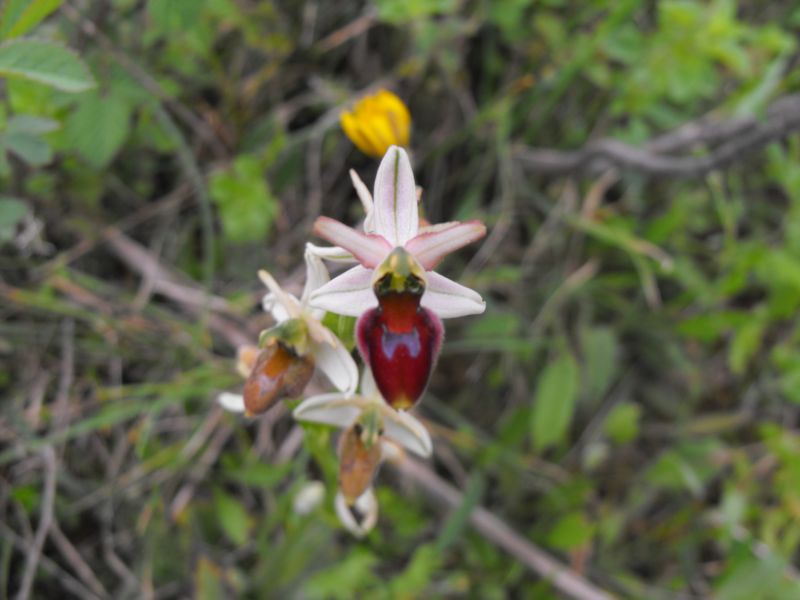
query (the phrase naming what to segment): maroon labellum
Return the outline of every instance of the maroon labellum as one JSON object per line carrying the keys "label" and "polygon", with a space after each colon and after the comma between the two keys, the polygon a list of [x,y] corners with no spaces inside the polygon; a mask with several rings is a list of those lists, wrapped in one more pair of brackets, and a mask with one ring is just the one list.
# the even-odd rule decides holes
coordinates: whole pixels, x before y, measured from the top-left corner
{"label": "maroon labellum", "polygon": [[420,306],[421,295],[409,292],[387,292],[378,296],[379,306],[362,314],[357,323],[357,334],[359,350],[371,369],[381,395],[393,408],[403,410],[409,409],[419,400],[427,385],[440,350],[443,336],[443,328],[440,320],[432,311]]}

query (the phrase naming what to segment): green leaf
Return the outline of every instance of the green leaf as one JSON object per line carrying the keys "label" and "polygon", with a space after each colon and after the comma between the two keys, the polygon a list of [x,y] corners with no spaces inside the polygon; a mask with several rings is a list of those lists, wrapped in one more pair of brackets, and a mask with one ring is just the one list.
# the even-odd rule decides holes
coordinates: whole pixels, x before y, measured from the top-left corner
{"label": "green leaf", "polygon": [[232,242],[244,242],[261,240],[265,238],[277,213],[278,205],[267,184],[263,170],[262,162],[255,155],[242,155],[237,157],[229,168],[212,174],[209,189],[212,199],[218,207],[225,237]]}
{"label": "green leaf", "polygon": [[125,141],[129,133],[130,109],[126,101],[116,96],[112,95],[102,97],[96,94],[89,94],[81,98],[76,109],[67,119],[65,129],[67,138],[72,147],[92,166],[97,169],[103,168],[109,164]]}
{"label": "green leaf", "polygon": [[159,26],[166,31],[175,31],[186,30],[196,23],[204,7],[205,0],[149,0],[148,5],[148,12],[153,21]]}
{"label": "green leaf", "polygon": [[485,488],[485,481],[479,472],[475,472],[469,481],[461,503],[458,508],[449,515],[441,529],[440,535],[435,544],[436,554],[440,555],[455,542],[461,538],[467,527],[470,514],[475,507],[479,503]]}
{"label": "green leaf", "polygon": [[225,597],[226,593],[225,587],[222,580],[222,571],[219,566],[214,563],[206,557],[200,557],[195,567],[194,574],[194,591],[196,600],[214,600]]}
{"label": "green leaf", "polygon": [[735,334],[731,343],[728,356],[730,367],[733,373],[738,374],[744,373],[750,360],[761,347],[761,342],[764,332],[765,324],[762,320],[754,319],[747,322],[738,329]]}
{"label": "green leaf", "polygon": [[592,400],[599,399],[604,395],[617,372],[617,356],[618,352],[616,335],[610,328],[602,327],[597,327],[584,330],[581,340],[585,364],[585,372],[586,376],[585,383],[586,392]]}
{"label": "green leaf", "polygon": [[623,403],[615,406],[608,415],[604,424],[604,431],[611,440],[619,444],[623,444],[632,441],[638,435],[641,412],[639,405],[631,403]]}
{"label": "green leaf", "polygon": [[365,550],[357,549],[337,561],[331,566],[314,574],[307,580],[300,596],[308,598],[309,600],[322,599],[348,600],[358,596],[357,592],[366,586],[378,581],[374,572],[378,558]]}
{"label": "green leaf", "polygon": [[29,115],[17,115],[8,121],[7,129],[7,133],[26,133],[34,135],[43,135],[57,130],[60,126],[59,122],[53,119]]}
{"label": "green leaf", "polygon": [[434,544],[425,544],[416,549],[408,565],[404,571],[390,581],[391,598],[417,598],[426,596],[425,591],[435,577],[440,572],[443,554]]}
{"label": "green leaf", "polygon": [[573,416],[579,381],[578,367],[574,358],[569,354],[564,354],[546,367],[540,377],[535,394],[535,402],[532,413],[532,432],[534,447],[538,451],[560,442],[565,436]]}
{"label": "green leaf", "polygon": [[571,550],[585,545],[591,538],[594,533],[594,529],[582,512],[574,512],[561,517],[550,532],[547,539],[550,546],[562,550]]}
{"label": "green leaf", "polygon": [[52,152],[49,142],[40,137],[59,128],[59,123],[55,120],[27,115],[16,115],[8,123],[6,131],[3,137],[3,146],[8,150],[14,153],[31,166],[42,166],[52,161]]}
{"label": "green leaf", "polygon": [[23,78],[45,84],[66,92],[81,92],[96,86],[93,76],[83,61],[71,50],[55,43],[23,39],[10,41],[0,45],[0,76]]}
{"label": "green leaf", "polygon": [[33,28],[62,4],[63,0],[9,0],[3,12],[0,24],[0,38],[7,39],[17,37],[24,34]]}
{"label": "green leaf", "polygon": [[237,545],[241,545],[247,542],[251,525],[251,518],[240,502],[219,489],[214,490],[214,498],[215,510],[221,527],[227,536]]}
{"label": "green leaf", "polygon": [[52,151],[48,142],[38,136],[25,133],[10,133],[3,136],[3,144],[6,149],[14,153],[31,166],[44,166],[52,160]]}

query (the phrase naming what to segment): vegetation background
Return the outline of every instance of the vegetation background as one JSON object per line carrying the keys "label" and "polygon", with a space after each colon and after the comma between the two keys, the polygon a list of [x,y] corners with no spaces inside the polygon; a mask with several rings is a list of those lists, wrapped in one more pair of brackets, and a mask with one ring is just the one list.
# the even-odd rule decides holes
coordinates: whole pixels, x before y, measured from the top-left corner
{"label": "vegetation background", "polygon": [[[570,565],[570,575],[620,598],[800,599],[800,322],[800,111],[797,37],[800,11],[794,2],[592,0],[378,0],[371,2],[216,0],[6,0],[0,18],[0,398],[0,598],[601,598],[566,592],[497,541],[509,535]],[[343,532],[331,508],[336,474],[332,432],[319,427],[302,434],[282,412],[248,424],[214,406],[215,394],[242,384],[233,370],[235,349],[270,323],[258,308],[257,268],[267,268],[292,289],[302,284],[302,247],[319,213],[354,222],[362,216],[346,171],[354,167],[370,184],[378,162],[359,154],[338,128],[338,114],[360,95],[383,87],[397,92],[411,107],[415,169],[428,219],[481,218],[491,230],[482,244],[446,261],[444,272],[479,290],[489,303],[485,316],[449,322],[444,353],[420,411],[435,436],[435,456],[423,472],[458,489],[453,512],[422,481],[387,466],[379,476],[380,522],[363,541]],[[325,480],[328,496],[311,514],[299,514],[293,501],[307,481]],[[511,527],[472,529],[478,505]]]}

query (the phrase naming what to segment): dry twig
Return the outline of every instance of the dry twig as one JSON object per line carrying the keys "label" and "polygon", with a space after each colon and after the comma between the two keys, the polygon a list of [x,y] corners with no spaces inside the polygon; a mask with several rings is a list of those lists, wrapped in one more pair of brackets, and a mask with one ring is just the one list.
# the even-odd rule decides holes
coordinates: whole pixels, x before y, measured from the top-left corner
{"label": "dry twig", "polygon": [[[763,119],[752,116],[741,116],[722,121],[703,119],[689,123],[673,131],[655,138],[642,146],[635,146],[613,139],[603,139],[587,143],[583,148],[573,151],[538,148],[519,148],[514,156],[530,172],[549,175],[562,175],[579,172],[596,175],[613,168],[638,172],[651,177],[670,177],[693,178],[730,165],[765,146],[800,130],[800,95],[788,95],[773,102]],[[711,147],[707,154],[700,156],[690,155],[698,147]]]}
{"label": "dry twig", "polygon": [[[550,582],[554,587],[567,596],[576,600],[611,600],[612,596],[576,573],[519,535],[505,523],[485,508],[476,507],[470,512],[469,521],[478,533],[515,558],[532,571]],[[465,501],[461,492],[439,477],[426,466],[416,460],[407,458],[393,464],[402,475],[413,481],[434,501],[452,510],[457,508]]]}
{"label": "dry twig", "polygon": [[54,449],[48,445],[43,448],[41,453],[44,464],[44,488],[42,497],[39,523],[32,543],[28,549],[23,573],[21,580],[20,587],[16,596],[16,600],[27,600],[30,596],[36,571],[42,554],[42,550],[53,520],[56,488],[56,477],[57,473],[56,456]]}

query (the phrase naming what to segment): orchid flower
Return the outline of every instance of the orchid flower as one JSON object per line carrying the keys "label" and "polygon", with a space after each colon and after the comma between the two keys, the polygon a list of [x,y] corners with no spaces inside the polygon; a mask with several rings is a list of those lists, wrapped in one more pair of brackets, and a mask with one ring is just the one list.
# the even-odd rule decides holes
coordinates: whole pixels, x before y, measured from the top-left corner
{"label": "orchid flower", "polygon": [[429,457],[433,449],[430,436],[424,426],[409,413],[396,411],[384,402],[369,368],[365,368],[362,378],[360,394],[347,397],[340,393],[323,394],[306,399],[293,412],[295,419],[340,427],[344,430],[339,441],[339,490],[335,502],[336,512],[344,526],[360,538],[376,523],[378,506],[371,488],[381,460],[395,455],[398,447],[403,447],[423,457]]}
{"label": "orchid flower", "polygon": [[391,146],[378,169],[374,200],[361,180],[351,172],[354,185],[367,213],[363,233],[332,219],[320,216],[315,223],[314,232],[337,246],[331,253],[349,252],[359,264],[317,289],[311,296],[311,304],[340,314],[358,316],[356,330],[359,349],[366,363],[371,367],[382,395],[393,408],[408,409],[417,402],[425,390],[441,347],[443,331],[440,319],[484,312],[485,304],[478,293],[432,271],[445,255],[483,236],[486,228],[478,221],[445,223],[433,226],[420,227],[416,187],[408,156],[401,148]]}
{"label": "orchid flower", "polygon": [[359,197],[367,210],[363,233],[327,217],[319,217],[313,226],[316,234],[350,253],[360,263],[317,289],[311,294],[310,302],[312,306],[348,316],[360,316],[364,311],[376,307],[378,303],[372,289],[372,277],[374,269],[383,262],[395,247],[403,247],[425,270],[426,288],[420,305],[433,311],[442,319],[482,313],[485,309],[485,303],[478,293],[431,270],[447,255],[483,237],[487,231],[480,221],[450,222],[420,227],[415,181],[407,153],[402,148],[391,146],[380,164],[376,178],[373,201],[362,181],[351,173]]}
{"label": "orchid flower", "polygon": [[265,310],[270,312],[277,323],[275,327],[263,332],[259,341],[260,353],[245,349],[240,353],[239,368],[249,372],[243,396],[227,393],[219,395],[218,402],[227,410],[257,414],[263,412],[278,398],[295,396],[301,393],[310,378],[316,365],[345,397],[354,394],[358,381],[358,369],[350,353],[333,333],[320,322],[326,311],[310,307],[309,300],[312,292],[330,279],[320,256],[324,251],[319,252],[312,244],[307,244],[305,255],[307,274],[305,286],[300,299],[283,290],[268,272],[261,270],[258,276],[270,291],[261,302]]}

